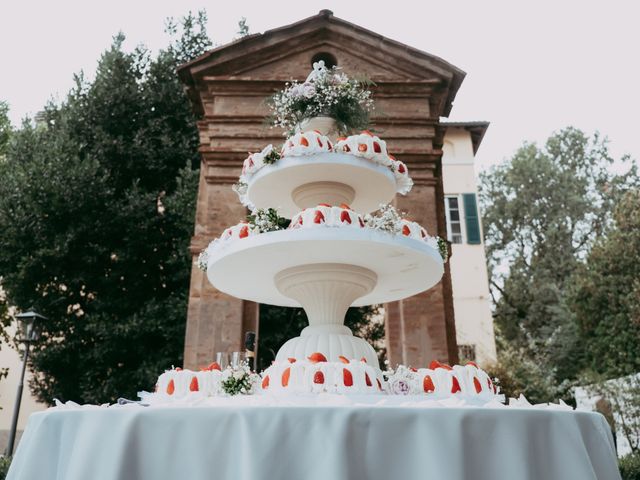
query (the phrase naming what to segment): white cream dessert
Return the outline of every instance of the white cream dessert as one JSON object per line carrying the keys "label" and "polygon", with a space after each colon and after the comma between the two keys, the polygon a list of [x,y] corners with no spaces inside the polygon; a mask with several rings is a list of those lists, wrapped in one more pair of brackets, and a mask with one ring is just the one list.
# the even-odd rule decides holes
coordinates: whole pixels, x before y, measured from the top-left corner
{"label": "white cream dessert", "polygon": [[329,362],[321,352],[315,352],[306,359],[296,359],[292,358],[285,362],[275,362],[262,373],[262,392],[313,393],[371,394],[382,392],[382,379],[375,368],[369,365],[364,360],[341,358],[336,362]]}
{"label": "white cream dessert", "polygon": [[412,189],[413,185],[413,181],[409,175],[407,166],[403,162],[398,160],[393,156],[389,155],[391,162],[391,169],[394,175],[396,180],[397,190],[399,194],[406,195]]}
{"label": "white cream dessert", "polygon": [[433,248],[437,250],[439,249],[438,245],[438,241],[437,237],[429,236],[426,229],[416,222],[411,221],[407,219],[401,219],[401,234],[410,238],[423,241]]}
{"label": "white cream dessert", "polygon": [[222,391],[221,387],[222,373],[218,364],[214,362],[210,366],[199,371],[177,368],[165,371],[157,380],[155,392],[145,399],[153,399],[183,398],[187,396],[208,396],[219,395]]}
{"label": "white cream dessert", "polygon": [[391,167],[392,164],[387,151],[386,142],[366,130],[360,134],[352,135],[348,137],[339,137],[334,148],[335,152],[342,152],[347,153],[370,160],[381,165]]}
{"label": "white cream dessert", "polygon": [[289,229],[303,228],[326,227],[343,227],[364,228],[365,224],[362,216],[351,209],[348,205],[344,204],[338,207],[325,204],[321,204],[315,207],[304,209],[293,217]]}
{"label": "white cream dessert", "polygon": [[433,360],[428,368],[413,369],[401,366],[394,373],[389,376],[386,388],[389,394],[423,394],[439,398],[458,397],[483,400],[495,400],[502,401],[504,397],[486,372],[478,367],[475,363],[470,362],[463,366],[459,365],[451,366]]}
{"label": "white cream dessert", "polygon": [[316,130],[304,132],[298,133],[287,139],[283,145],[281,153],[282,157],[293,156],[300,156],[331,152],[333,151],[333,146],[329,138]]}

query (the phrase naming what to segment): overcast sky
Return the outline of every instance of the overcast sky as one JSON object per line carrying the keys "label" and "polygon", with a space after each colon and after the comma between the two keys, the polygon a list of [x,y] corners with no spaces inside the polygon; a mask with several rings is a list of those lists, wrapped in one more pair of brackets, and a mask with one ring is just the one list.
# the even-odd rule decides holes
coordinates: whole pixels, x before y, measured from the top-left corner
{"label": "overcast sky", "polygon": [[12,120],[16,125],[24,115],[33,115],[51,98],[63,98],[71,86],[73,73],[82,70],[91,78],[101,52],[110,45],[112,36],[122,30],[127,36],[127,49],[141,43],[153,49],[165,47],[164,19],[169,16],[179,17],[189,10],[207,9],[209,16],[209,34],[216,44],[225,44],[235,35],[239,18],[246,17],[252,34],[297,21],[328,7],[337,16],[407,44],[441,57],[468,73],[455,101],[450,120],[487,120],[492,123],[477,157],[481,169],[510,155],[525,140],[542,141],[554,131],[570,124],[590,132],[598,130],[610,138],[612,151],[617,156],[627,153],[640,160],[639,122],[640,112],[640,7],[637,1],[570,1],[566,0],[521,2],[513,1],[404,1],[381,2],[348,0],[315,2],[263,0],[127,0],[94,1],[58,0],[1,0],[0,5],[0,98],[10,102]]}

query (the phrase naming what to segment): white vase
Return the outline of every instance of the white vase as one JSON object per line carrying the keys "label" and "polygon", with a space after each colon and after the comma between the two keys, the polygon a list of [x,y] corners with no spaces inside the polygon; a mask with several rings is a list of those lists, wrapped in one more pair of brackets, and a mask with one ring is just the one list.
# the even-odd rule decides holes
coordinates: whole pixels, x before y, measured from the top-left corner
{"label": "white vase", "polygon": [[304,120],[300,123],[300,128],[301,132],[304,132],[316,130],[323,134],[331,137],[337,134],[337,126],[336,121],[334,118],[326,116],[318,116],[316,117],[308,118]]}

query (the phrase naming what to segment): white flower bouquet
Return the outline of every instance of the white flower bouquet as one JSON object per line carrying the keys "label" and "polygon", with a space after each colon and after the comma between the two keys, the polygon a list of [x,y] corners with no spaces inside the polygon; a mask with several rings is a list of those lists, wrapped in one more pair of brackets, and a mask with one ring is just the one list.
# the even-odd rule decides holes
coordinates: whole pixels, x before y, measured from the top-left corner
{"label": "white flower bouquet", "polygon": [[312,117],[325,116],[331,117],[336,120],[336,126],[339,134],[347,134],[353,131],[365,129],[369,126],[369,117],[373,107],[371,92],[365,88],[373,83],[348,78],[337,66],[330,69],[326,68],[323,61],[313,64],[313,70],[304,83],[294,82],[286,84],[286,88],[272,96],[269,103],[271,111],[270,121],[273,126],[284,128],[288,134],[294,133],[299,124],[304,120]]}

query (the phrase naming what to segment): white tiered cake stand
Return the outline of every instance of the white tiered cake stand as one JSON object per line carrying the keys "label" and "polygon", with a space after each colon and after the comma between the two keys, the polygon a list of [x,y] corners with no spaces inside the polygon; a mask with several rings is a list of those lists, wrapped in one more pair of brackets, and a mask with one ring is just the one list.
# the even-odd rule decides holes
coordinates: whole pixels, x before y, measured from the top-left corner
{"label": "white tiered cake stand", "polygon": [[345,313],[349,307],[384,303],[408,297],[426,290],[438,282],[443,272],[443,263],[440,253],[422,241],[368,229],[318,227],[314,228],[277,231],[248,237],[212,254],[209,260],[207,274],[210,281],[220,291],[239,298],[274,305],[305,308],[310,326],[302,331],[301,336],[288,341],[277,354],[277,361],[291,357],[300,359],[320,350],[331,361],[337,361],[340,354],[349,358],[366,358],[370,365],[378,365],[376,353],[367,342],[354,336],[343,324]]}
{"label": "white tiered cake stand", "polygon": [[[304,308],[310,323],[298,337],[289,340],[278,352],[275,360],[302,359],[315,352],[321,352],[331,361],[338,361],[340,356],[351,358],[365,358],[370,365],[378,366],[377,354],[366,341],[353,336],[351,331],[342,324],[348,307],[376,304],[399,300],[427,290],[439,281],[443,273],[443,262],[440,253],[423,241],[369,229],[318,226],[318,227],[271,232],[245,238],[211,253],[207,267],[208,279],[217,289],[232,296],[265,304]],[[395,178],[389,169],[349,154],[321,153],[304,157],[285,158],[260,170],[249,182],[247,192],[250,202],[259,207],[276,207],[284,216],[292,216],[303,208],[314,207],[320,203],[334,204],[350,203],[355,211],[367,214],[395,197]],[[313,121],[305,130],[317,128]]]}

